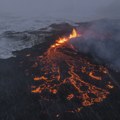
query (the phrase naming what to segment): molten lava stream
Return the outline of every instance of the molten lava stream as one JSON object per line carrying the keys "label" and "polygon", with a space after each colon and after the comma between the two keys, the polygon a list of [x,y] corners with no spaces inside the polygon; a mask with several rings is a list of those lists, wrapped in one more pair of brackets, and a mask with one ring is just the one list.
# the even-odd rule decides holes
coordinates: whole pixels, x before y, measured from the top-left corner
{"label": "molten lava stream", "polygon": [[[73,46],[66,44],[70,41],[69,40],[73,38],[80,37],[81,35],[77,33],[77,32],[74,28],[72,32],[68,37],[59,38],[52,46],[51,44],[50,48],[43,55],[42,57],[38,57],[38,61],[37,62],[40,68],[40,72],[41,72],[40,76],[34,76],[34,81],[39,83],[37,84],[39,85],[33,85],[32,88],[32,93],[36,93],[40,94],[41,98],[42,99],[46,100],[53,99],[46,95],[46,91],[51,94],[53,94],[57,96],[57,94],[60,95],[62,94],[63,98],[69,102],[71,101],[75,102],[76,100],[79,101],[76,106],[69,110],[76,111],[80,111],[80,108],[85,106],[89,106],[95,103],[103,101],[107,97],[109,93],[109,89],[113,88],[114,87],[109,87],[107,86],[112,86],[108,72],[107,68],[106,68],[102,66],[91,63],[87,59],[76,54],[77,55],[72,56],[73,52],[69,51],[71,48],[74,52],[73,47]],[[97,82],[98,82],[99,86],[100,86],[101,82],[104,86],[100,87],[96,86]],[[66,107],[66,111],[68,111],[69,107],[68,110]],[[68,52],[72,54],[68,54],[68,53]]]}

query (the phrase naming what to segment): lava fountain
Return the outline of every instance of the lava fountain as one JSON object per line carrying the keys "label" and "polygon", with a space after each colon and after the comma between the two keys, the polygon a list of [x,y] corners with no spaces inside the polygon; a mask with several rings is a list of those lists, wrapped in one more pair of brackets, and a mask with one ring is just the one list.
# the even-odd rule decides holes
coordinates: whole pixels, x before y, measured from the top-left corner
{"label": "lava fountain", "polygon": [[[81,37],[81,34],[78,34],[76,30],[74,28],[72,32],[68,37],[63,37],[56,40],[54,44],[50,46],[46,52],[41,56],[38,56],[33,66],[32,67],[32,71],[34,74],[34,84],[31,86],[33,95],[34,94],[38,94],[39,95],[41,100],[50,101],[57,101],[55,102],[61,101],[65,101],[69,104],[70,103],[74,103],[74,105],[66,105],[66,111],[79,112],[82,108],[86,106],[90,106],[96,103],[102,102],[110,93],[110,89],[114,88],[113,87],[112,83],[110,81],[111,79],[108,72],[107,68],[101,65],[97,65],[91,62],[89,59],[82,55],[78,54],[76,50],[73,45],[69,43],[69,40],[77,37]],[[35,73],[35,72],[37,68],[38,73]]]}

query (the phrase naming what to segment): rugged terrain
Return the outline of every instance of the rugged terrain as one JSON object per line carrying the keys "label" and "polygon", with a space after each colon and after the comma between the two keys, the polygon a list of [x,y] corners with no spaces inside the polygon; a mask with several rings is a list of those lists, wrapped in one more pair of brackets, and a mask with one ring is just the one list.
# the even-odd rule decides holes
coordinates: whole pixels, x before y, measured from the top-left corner
{"label": "rugged terrain", "polygon": [[[15,57],[4,60],[2,58],[0,61],[0,117],[1,120],[55,120],[80,120],[78,119],[85,120],[120,120],[120,113],[119,115],[120,108],[120,96],[119,92],[120,88],[120,81],[119,83],[120,76],[120,72],[109,68],[106,64],[95,61],[93,57],[89,54],[82,53],[76,49],[70,43],[66,43],[56,48],[51,48],[51,46],[55,45],[56,41],[59,37],[68,36],[72,31],[74,27],[66,23],[56,24],[51,25],[52,30],[46,32],[45,29],[40,30],[32,32],[28,30],[28,33],[36,35],[39,40],[39,34],[44,33],[45,36],[42,38],[44,42],[30,48],[19,51],[13,53],[17,56]],[[10,37],[16,39],[22,35],[27,35],[23,33],[8,33],[4,33]],[[82,28],[81,35],[90,25],[90,23],[82,23],[78,26]],[[24,36],[24,40],[29,40],[28,36]]]}

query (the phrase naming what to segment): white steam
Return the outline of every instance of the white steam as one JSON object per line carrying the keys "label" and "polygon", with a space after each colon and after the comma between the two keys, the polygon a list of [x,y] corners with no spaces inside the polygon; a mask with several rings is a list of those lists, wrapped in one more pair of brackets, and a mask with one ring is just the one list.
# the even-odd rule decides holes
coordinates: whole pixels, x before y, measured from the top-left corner
{"label": "white steam", "polygon": [[[78,38],[74,40],[71,40],[71,42],[80,52],[89,54],[93,56],[94,58],[100,62],[104,63],[117,70],[120,70],[120,20],[102,20],[98,21],[92,22],[90,26],[84,32],[82,36],[83,37]],[[82,31],[81,27],[80,26],[79,31]]]}

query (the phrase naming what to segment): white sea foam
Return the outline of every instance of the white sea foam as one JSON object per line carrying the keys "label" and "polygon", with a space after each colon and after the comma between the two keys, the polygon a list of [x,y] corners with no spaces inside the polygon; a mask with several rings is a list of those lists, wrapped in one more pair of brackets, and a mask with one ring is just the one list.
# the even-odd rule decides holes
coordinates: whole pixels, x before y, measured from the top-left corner
{"label": "white sea foam", "polygon": [[40,17],[32,18],[28,17],[30,18],[21,17],[7,16],[9,15],[5,16],[6,15],[2,16],[1,14],[0,21],[0,59],[8,59],[6,58],[14,57],[15,56],[11,53],[14,51],[21,50],[27,48],[29,48],[33,46],[42,42],[43,42],[43,39],[44,35],[41,35],[41,36],[38,40],[35,35],[29,35],[31,34],[26,35],[31,39],[27,41],[25,41],[21,39],[13,39],[5,36],[4,33],[7,32],[11,31],[16,32],[33,31],[37,30],[41,28],[47,27],[49,28],[45,30],[48,31],[52,30],[50,29],[52,28],[48,27],[50,24],[55,23],[65,22],[65,21],[72,24],[74,23],[72,21],[64,20],[66,19],[62,19],[50,18],[49,16],[49,19],[44,17],[42,17],[42,20]]}

